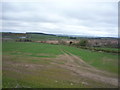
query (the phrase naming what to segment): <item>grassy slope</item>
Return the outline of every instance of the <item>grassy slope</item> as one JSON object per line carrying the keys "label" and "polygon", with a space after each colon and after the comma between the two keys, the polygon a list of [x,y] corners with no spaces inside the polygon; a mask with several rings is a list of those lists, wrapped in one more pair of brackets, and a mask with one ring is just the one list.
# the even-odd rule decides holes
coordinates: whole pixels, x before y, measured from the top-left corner
{"label": "grassy slope", "polygon": [[[30,39],[34,41],[45,40],[51,40],[49,39],[54,40],[55,40],[58,39],[56,40],[61,39],[69,39],[69,37],[62,37],[49,35],[35,34],[27,34],[28,37],[30,37]],[[9,35],[7,36],[3,36],[3,38],[7,38],[18,39],[16,38],[20,37],[22,36],[13,35]]]}
{"label": "grassy slope", "polygon": [[72,53],[73,54],[77,55],[78,56],[85,61],[91,65],[99,69],[100,69],[111,72],[116,73],[118,73],[118,55],[110,54],[111,53],[97,52],[91,51],[89,50],[81,49],[73,47],[63,47],[65,51],[66,50]]}
{"label": "grassy slope", "polygon": [[12,54],[18,54],[15,52],[11,52],[14,51],[19,51],[25,53],[32,53],[33,57],[34,55],[38,56],[35,54],[40,53],[44,53],[49,54],[53,56],[62,54],[61,50],[65,50],[69,52],[78,56],[84,60],[88,63],[95,67],[108,71],[117,73],[118,61],[118,55],[111,54],[102,52],[95,52],[87,50],[81,49],[76,48],[74,47],[59,45],[44,44],[42,43],[29,43],[19,42],[17,43],[6,43],[4,44],[3,42],[3,52],[10,52]]}
{"label": "grassy slope", "polygon": [[98,48],[95,49],[100,49],[113,51],[118,51],[118,48],[105,48],[107,47],[103,48],[98,47]]}
{"label": "grassy slope", "polygon": [[101,51],[113,52],[120,53],[119,49],[120,50],[119,48],[113,48],[103,47],[99,47],[97,48],[93,48],[96,50],[101,50],[99,51],[103,50]]}
{"label": "grassy slope", "polygon": [[41,35],[37,34],[39,35],[35,34],[30,34],[28,35],[32,38],[30,39],[34,41],[45,40],[50,40],[48,39],[55,40],[64,39],[68,39],[70,37],[61,37],[48,35]]}
{"label": "grassy slope", "polygon": [[[4,42],[3,45],[3,54],[4,56],[8,56],[8,59],[13,60],[13,62],[17,62],[22,63],[20,62],[35,64],[45,64],[49,65],[50,59],[49,61],[47,60],[45,61],[37,59],[37,57],[47,57],[51,58],[56,56],[57,55],[63,54],[64,53],[60,51],[63,50],[64,50],[76,55],[83,59],[86,62],[99,69],[100,69],[114,73],[118,74],[117,73],[117,69],[118,65],[117,64],[118,56],[116,55],[100,52],[94,52],[86,50],[80,49],[74,47],[59,45],[55,45],[39,43],[35,43],[13,42]],[[55,66],[53,68],[51,65],[51,68],[45,68],[40,75],[40,77],[38,71],[35,70],[29,71],[30,74],[13,72],[14,71],[9,70],[7,71],[3,71],[4,76],[3,77],[3,86],[6,87],[14,87],[16,84],[18,81],[21,86],[23,85],[27,87],[27,86],[40,87],[85,87],[80,84],[74,85],[76,86],[71,86],[69,80],[73,79],[73,77],[71,77],[69,71],[62,69],[59,68]],[[13,67],[15,68],[17,67],[15,67],[10,64],[9,65],[5,65],[5,67],[9,68]],[[25,72],[28,72],[28,71],[24,71],[24,67],[23,70],[21,66],[16,68],[20,69]],[[38,54],[42,53],[46,54],[46,56]],[[57,80],[60,82],[56,83],[55,84],[55,80]],[[34,84],[36,86],[33,86],[33,82]],[[56,78],[56,76],[58,77],[60,78]],[[50,56],[48,55],[49,53],[50,55]],[[36,80],[36,82],[33,81]],[[47,73],[46,71],[47,69]],[[36,73],[36,75],[34,74]],[[35,75],[35,78],[34,76]],[[66,77],[68,78],[65,78]],[[31,82],[28,82],[29,81]]]}

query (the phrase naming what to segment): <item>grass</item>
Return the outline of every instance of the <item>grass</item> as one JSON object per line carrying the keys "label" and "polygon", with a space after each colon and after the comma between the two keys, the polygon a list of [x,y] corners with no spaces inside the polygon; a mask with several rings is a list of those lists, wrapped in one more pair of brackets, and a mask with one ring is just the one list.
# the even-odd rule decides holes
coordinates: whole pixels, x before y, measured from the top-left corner
{"label": "grass", "polygon": [[86,62],[95,67],[99,69],[100,69],[114,73],[118,73],[118,55],[108,53],[102,52],[96,52],[88,50],[78,48],[72,47],[63,47],[64,50],[69,51],[69,52],[78,56]]}
{"label": "grass", "polygon": [[[104,84],[93,81],[90,81],[84,78],[80,77],[73,77],[70,72],[71,71],[61,68],[60,68],[54,65],[52,65],[49,63],[54,61],[53,58],[57,58],[55,57],[64,53],[63,51],[69,52],[80,57],[82,59],[87,63],[99,69],[112,73],[117,74],[118,66],[118,55],[101,52],[95,52],[83,49],[73,47],[69,46],[59,45],[55,45],[42,43],[22,42],[3,42],[2,48],[3,56],[3,88],[5,88],[10,87],[8,88],[16,87],[18,82],[18,86],[21,87],[30,87],[37,88],[35,87],[42,88],[48,87],[51,88],[57,88],[61,87],[66,88],[73,88],[77,87],[77,88],[101,86],[99,87],[105,87],[105,85]],[[80,81],[86,81],[91,83],[91,85],[87,86],[82,85],[81,82],[77,83],[73,82],[73,81],[77,80],[80,79]],[[44,65],[44,68],[43,68],[39,66],[34,67],[34,64],[39,65]],[[32,67],[27,67],[24,65],[29,65]],[[22,65],[22,67],[19,67],[19,65]],[[75,85],[71,85],[72,82]],[[60,62],[58,63],[65,64],[61,62]],[[48,58],[49,59],[44,59],[44,58]]]}
{"label": "grass", "polygon": [[110,52],[120,53],[119,48],[112,48],[102,47],[93,48],[96,50],[100,50]]}
{"label": "grass", "polygon": [[118,51],[118,48],[108,48],[104,47],[106,48],[99,48],[101,47],[97,48],[98,49],[109,50],[114,51]]}
{"label": "grass", "polygon": [[3,42],[3,52],[10,52],[14,51],[18,52],[29,53],[35,54],[42,53],[48,54],[51,53],[49,54],[53,53],[51,54],[56,55],[62,54],[63,53],[59,50],[59,46],[57,45],[49,45],[51,44],[47,45],[49,44],[37,43],[33,43],[27,42],[29,43],[19,42],[15,43],[17,42],[12,43],[14,42],[8,43],[10,42],[4,44]]}
{"label": "grass", "polygon": [[[20,87],[24,87],[37,88],[35,87],[42,88],[48,88],[46,87],[50,88],[55,87],[55,88],[62,87],[66,88],[71,87],[82,87],[82,85],[78,84],[76,84],[73,86],[70,85],[71,79],[75,79],[68,74],[70,74],[68,70],[62,69],[54,66],[54,67],[47,68],[43,68],[43,70],[42,71],[34,70],[34,68],[31,72],[31,70],[25,70],[25,69],[23,70],[21,69],[21,72],[14,72],[14,70],[8,70],[3,72],[3,86],[4,88],[9,87],[16,87],[17,85],[17,83]],[[16,67],[19,71],[20,69],[18,69],[23,67]],[[15,67],[13,68],[15,69]],[[66,78],[67,76],[67,80]]]}
{"label": "grass", "polygon": [[[40,41],[41,40],[45,41],[45,40],[61,40],[61,39],[69,39],[69,37],[65,36],[64,37],[60,37],[60,36],[54,36],[54,35],[42,35],[42,34],[27,34],[28,37],[30,37],[29,39],[33,41]],[[10,40],[13,41],[13,40],[19,39],[18,37],[21,37],[22,35],[20,36],[19,35],[13,35],[13,34],[10,35],[10,34],[9,35],[3,35],[2,37],[4,38],[10,38],[13,39],[13,40]],[[9,41],[8,39],[7,41]],[[24,35],[23,36],[24,36]]]}
{"label": "grass", "polygon": [[61,37],[48,35],[43,35],[37,34],[39,35],[35,34],[28,34],[28,36],[30,36],[32,41],[36,41],[45,40],[56,40],[65,39],[69,39],[69,37]]}
{"label": "grass", "polygon": [[[118,55],[110,54],[111,53],[100,52],[96,52],[88,50],[81,49],[69,46],[60,45],[56,45],[41,43],[32,43],[28,42],[30,43],[18,42],[10,42],[12,43],[8,42],[9,43],[5,42],[4,44],[3,42],[3,54],[8,52],[10,54],[15,55],[19,54],[24,56],[25,55],[27,54],[24,53],[31,53],[31,55],[27,55],[28,56],[37,57],[56,57],[54,56],[62,54],[64,53],[60,51],[63,50],[65,50],[69,52],[78,56],[86,62],[95,67],[99,69],[105,70],[110,72],[117,73],[118,71]],[[38,53],[50,54],[49,56],[45,55],[44,56],[42,55],[37,55],[35,54],[40,54]],[[16,53],[16,52],[20,52],[21,53]]]}

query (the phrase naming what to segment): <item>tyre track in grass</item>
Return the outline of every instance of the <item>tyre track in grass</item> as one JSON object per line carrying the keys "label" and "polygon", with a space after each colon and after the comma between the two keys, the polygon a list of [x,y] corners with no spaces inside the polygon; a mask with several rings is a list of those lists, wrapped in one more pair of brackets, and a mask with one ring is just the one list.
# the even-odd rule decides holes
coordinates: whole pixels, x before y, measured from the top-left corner
{"label": "tyre track in grass", "polygon": [[96,69],[97,68],[93,67],[85,62],[83,62],[85,61],[81,59],[77,56],[67,51],[63,50],[60,50],[64,53],[64,57],[66,57],[65,60],[68,61],[64,64],[59,64],[54,62],[54,63],[51,64],[55,64],[61,67],[69,70],[75,73],[76,75],[84,77],[89,79],[94,80],[98,82],[101,82],[107,84],[112,85],[117,87],[118,85],[118,78],[111,75],[110,75],[111,73]]}

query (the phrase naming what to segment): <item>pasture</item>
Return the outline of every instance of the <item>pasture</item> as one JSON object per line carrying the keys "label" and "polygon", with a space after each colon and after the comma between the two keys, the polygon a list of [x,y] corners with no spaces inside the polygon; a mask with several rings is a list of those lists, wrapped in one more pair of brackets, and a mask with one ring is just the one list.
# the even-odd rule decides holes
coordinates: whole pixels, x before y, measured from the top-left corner
{"label": "pasture", "polygon": [[105,88],[110,87],[117,87],[118,83],[117,81],[118,71],[118,56],[117,54],[113,54],[102,52],[96,52],[79,48],[69,46],[61,45],[54,45],[45,43],[25,42],[3,42],[2,46],[3,52],[2,50],[3,59],[2,63],[3,67],[3,88],[94,88],[101,87]]}

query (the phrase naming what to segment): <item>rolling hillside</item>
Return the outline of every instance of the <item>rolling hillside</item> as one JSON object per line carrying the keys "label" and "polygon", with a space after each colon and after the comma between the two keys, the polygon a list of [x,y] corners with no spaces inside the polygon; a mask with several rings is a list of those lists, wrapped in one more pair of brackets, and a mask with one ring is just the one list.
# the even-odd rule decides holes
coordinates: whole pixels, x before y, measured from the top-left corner
{"label": "rolling hillside", "polygon": [[117,87],[118,83],[117,81],[118,65],[118,55],[111,54],[102,52],[95,52],[69,46],[59,45],[54,45],[42,43],[26,42],[3,42],[3,87],[5,88],[9,87],[13,88],[18,87],[25,88],[23,87],[32,88],[42,88],[46,87],[53,88],[86,88],[105,87],[103,88],[110,87]]}

